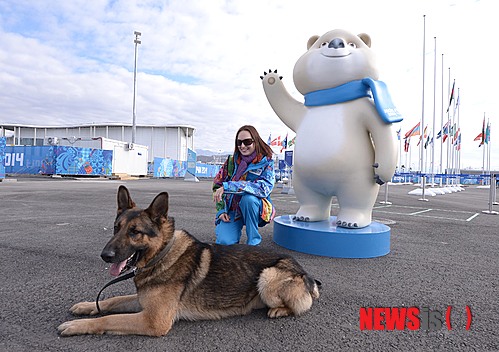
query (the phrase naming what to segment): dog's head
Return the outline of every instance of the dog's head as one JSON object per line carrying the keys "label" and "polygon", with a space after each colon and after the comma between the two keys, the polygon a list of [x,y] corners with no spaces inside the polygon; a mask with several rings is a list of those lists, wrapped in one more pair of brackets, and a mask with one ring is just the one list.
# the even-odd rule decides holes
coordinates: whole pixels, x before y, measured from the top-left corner
{"label": "dog's head", "polygon": [[143,209],[137,208],[130,196],[128,189],[124,186],[120,186],[118,191],[117,198],[118,207],[117,214],[114,224],[114,234],[112,238],[106,245],[101,253],[101,257],[104,261],[112,264],[110,270],[111,275],[116,276],[134,266],[138,268],[144,267],[161,249],[172,238],[174,229],[174,222],[172,218],[168,218],[167,214],[168,210],[168,192],[163,192],[157,195],[147,209]]}

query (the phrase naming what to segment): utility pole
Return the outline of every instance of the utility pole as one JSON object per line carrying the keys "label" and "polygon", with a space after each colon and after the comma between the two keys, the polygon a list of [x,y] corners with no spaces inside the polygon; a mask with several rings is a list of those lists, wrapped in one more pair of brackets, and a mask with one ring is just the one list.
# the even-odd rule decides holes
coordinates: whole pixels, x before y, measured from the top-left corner
{"label": "utility pole", "polygon": [[135,31],[134,32],[135,38],[134,42],[135,46],[134,61],[134,76],[133,97],[133,111],[132,132],[132,142],[131,140],[132,145],[135,144],[136,136],[136,104],[137,82],[137,78],[136,80],[137,72],[137,61],[138,45],[141,44],[140,35],[141,37],[141,32]]}

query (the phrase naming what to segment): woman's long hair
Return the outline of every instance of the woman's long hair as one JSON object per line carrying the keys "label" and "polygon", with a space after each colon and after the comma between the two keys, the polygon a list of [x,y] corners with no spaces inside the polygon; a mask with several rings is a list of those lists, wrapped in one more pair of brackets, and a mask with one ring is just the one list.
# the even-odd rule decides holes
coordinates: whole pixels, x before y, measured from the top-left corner
{"label": "woman's long hair", "polygon": [[235,147],[234,151],[234,155],[239,152],[238,148],[237,143],[238,136],[241,131],[246,131],[250,133],[251,137],[254,141],[255,145],[255,148],[257,155],[260,154],[269,158],[272,158],[273,152],[271,148],[268,144],[263,141],[258,132],[253,126],[249,125],[245,125],[240,127],[236,134],[234,143]]}

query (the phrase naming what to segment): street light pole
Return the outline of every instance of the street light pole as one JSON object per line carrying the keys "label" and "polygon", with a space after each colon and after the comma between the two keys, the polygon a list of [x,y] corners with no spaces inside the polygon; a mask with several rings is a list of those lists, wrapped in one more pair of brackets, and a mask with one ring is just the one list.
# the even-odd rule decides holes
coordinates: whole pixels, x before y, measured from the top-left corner
{"label": "street light pole", "polygon": [[138,44],[142,44],[141,43],[140,37],[142,32],[134,31],[135,38],[134,43],[135,43],[134,64],[134,76],[133,97],[133,112],[132,133],[132,146],[135,142],[136,138],[136,100],[137,82],[136,78],[137,74],[137,60]]}

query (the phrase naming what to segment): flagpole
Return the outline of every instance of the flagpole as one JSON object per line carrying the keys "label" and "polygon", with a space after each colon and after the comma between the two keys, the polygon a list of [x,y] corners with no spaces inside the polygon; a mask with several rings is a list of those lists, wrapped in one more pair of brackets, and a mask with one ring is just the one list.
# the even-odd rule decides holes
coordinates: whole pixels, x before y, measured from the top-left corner
{"label": "flagpole", "polygon": [[[457,137],[457,132],[459,129],[459,127],[456,121],[455,106],[455,99],[453,99],[454,95],[455,84],[455,80],[454,78],[453,84],[453,88],[451,93],[452,107],[452,113],[453,125],[455,125],[454,135],[453,142],[455,142],[455,138]],[[451,146],[452,160],[452,174],[455,176],[457,172],[457,152],[454,143],[453,144],[452,148]],[[453,177],[453,184],[455,184],[456,179]]]}
{"label": "flagpole", "polygon": [[449,143],[447,146],[447,150],[449,154],[449,173],[452,177],[451,184],[454,185],[454,150],[453,146],[454,142],[454,137],[456,133],[457,129],[456,122],[455,124],[454,114],[452,114],[452,120],[451,118],[451,114],[453,110],[451,112],[451,106],[454,99],[454,88],[456,84],[456,79],[452,84],[452,88],[450,88],[450,66],[449,68],[449,105],[447,108],[447,115],[449,119],[451,127],[450,130],[450,136]]}
{"label": "flagpole", "polygon": [[[487,146],[485,144],[486,132],[484,128],[482,126],[482,134],[483,132],[482,141],[484,142],[483,145],[484,147],[482,153],[483,154],[482,159],[482,175],[486,174],[485,173],[485,151],[487,147],[488,149],[488,143]],[[484,114],[483,125],[485,125],[485,111]]]}
{"label": "flagpole", "polygon": [[484,147],[482,151],[482,175],[485,175],[485,151],[487,147],[488,149],[488,145],[486,146],[484,142]]}
{"label": "flagpole", "polygon": [[[421,124],[420,128],[423,129],[423,138],[424,136],[424,129],[425,125],[424,123],[425,89],[425,47],[426,25],[426,15],[423,15],[423,54],[422,81],[422,109]],[[426,201],[425,196],[425,179],[423,167],[424,167],[424,145],[425,144],[421,143],[420,150],[420,166],[421,178],[422,196],[422,200]]]}
{"label": "flagpole", "polygon": [[[408,154],[409,152],[410,146],[408,146],[408,151],[406,152],[405,153],[405,168],[404,172],[410,172],[410,164],[408,164],[409,159],[408,158]],[[405,150],[405,140],[404,142],[404,152]],[[405,178],[404,176],[404,180],[405,182]]]}
{"label": "flagpole", "polygon": [[[412,172],[411,168],[412,170],[411,164],[412,166],[412,158],[411,147],[409,143],[409,158],[408,171],[411,172]],[[410,141],[409,142],[410,144]]]}
{"label": "flagpole", "polygon": [[[489,130],[489,134],[487,146],[487,172],[489,175],[491,170],[490,161],[491,148],[490,143],[490,123],[488,119],[487,121],[487,125]],[[492,187],[491,183],[489,183],[490,185],[490,187]]]}
{"label": "flagpole", "polygon": [[[443,122],[444,96],[444,64],[444,54],[442,53],[441,74],[441,129],[440,154],[440,158],[439,171],[442,175],[443,171],[442,169],[443,167],[443,132],[444,134],[443,127],[444,126]],[[443,179],[444,178],[440,177],[440,187],[442,187],[442,183]]]}
{"label": "flagpole", "polygon": [[[429,133],[427,133],[426,140],[424,140],[424,144],[423,145],[425,156],[425,170],[428,170],[428,161],[430,161],[430,170],[431,168],[431,159],[428,158],[428,151],[427,146],[428,146],[426,142],[427,142],[429,135]],[[423,134],[423,139],[424,139],[424,135]],[[425,147],[426,144],[426,149]],[[431,181],[431,178],[430,179]]]}
{"label": "flagpole", "polygon": [[460,131],[460,88],[458,88],[458,91],[457,98],[454,102],[455,106],[457,106],[457,125],[460,132],[456,139],[457,144],[456,147],[456,159],[457,157],[456,164],[456,168],[457,174],[461,175],[461,145],[460,140],[461,142],[462,136],[461,138],[462,131]]}
{"label": "flagpole", "polygon": [[434,37],[434,75],[433,96],[433,127],[431,143],[432,144],[431,153],[431,178],[432,188],[434,185],[434,151],[435,125],[436,103],[436,37]]}
{"label": "flagpole", "polygon": [[[451,140],[450,138],[447,144],[447,148],[446,173],[450,174],[450,146]],[[453,127],[451,122],[450,117],[449,109],[447,109],[447,122],[449,122],[449,126],[448,131],[449,136],[447,138],[451,135]],[[450,95],[450,66],[449,68],[449,79],[447,82],[447,95]],[[445,185],[449,185],[449,178],[447,177],[445,181]]]}
{"label": "flagpole", "polygon": [[399,147],[399,153],[398,168],[398,172],[401,173],[402,157],[402,140],[401,133],[402,131],[400,127],[398,135]]}
{"label": "flagpole", "polygon": [[[489,152],[489,159],[490,160],[491,155],[491,137],[490,139],[491,131],[491,124],[488,120],[488,131],[489,129],[488,136],[488,143],[487,143],[489,150],[488,148]],[[493,185],[494,187],[497,185]],[[489,161],[489,163],[491,162]]]}
{"label": "flagpole", "polygon": [[[455,167],[455,158],[454,139],[455,134],[457,130],[457,127],[455,121],[455,117],[453,113],[452,114],[452,122],[451,122],[453,127],[452,134],[452,138],[450,142],[450,151],[451,163],[450,167],[452,176],[452,186],[453,184],[454,186],[455,182],[454,176],[455,172],[454,165]],[[449,105],[449,112],[450,114],[452,110],[453,112],[453,108],[451,111],[451,102]],[[451,91],[451,95],[453,94]],[[453,87],[454,89],[454,84]]]}

